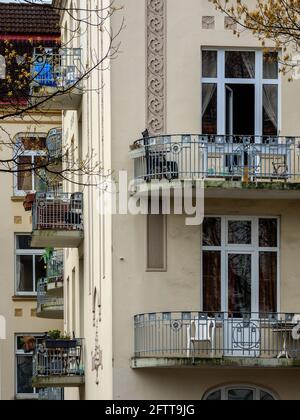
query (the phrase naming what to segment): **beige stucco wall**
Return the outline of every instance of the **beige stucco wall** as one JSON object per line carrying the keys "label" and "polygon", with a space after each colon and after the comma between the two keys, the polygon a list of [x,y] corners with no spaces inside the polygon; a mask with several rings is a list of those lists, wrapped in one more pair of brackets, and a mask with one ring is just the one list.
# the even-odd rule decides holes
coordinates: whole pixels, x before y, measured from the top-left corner
{"label": "beige stucco wall", "polygon": [[[21,299],[13,299],[15,292],[15,233],[21,233],[30,234],[32,230],[31,213],[24,211],[22,199],[14,197],[13,184],[13,175],[9,174],[1,173],[0,180],[1,199],[0,214],[0,230],[1,234],[0,239],[1,243],[0,264],[1,268],[0,273],[0,314],[6,318],[7,324],[7,339],[1,343],[1,399],[6,400],[14,399],[16,394],[15,385],[15,334],[23,334],[44,333],[49,330],[58,329],[63,329],[63,325],[62,321],[38,319],[31,311],[36,309],[36,300],[32,299],[27,302],[25,298]],[[27,133],[34,132],[47,133],[52,128],[60,126],[61,122],[60,114],[46,114],[42,115],[35,115],[22,121],[15,119],[1,124],[5,131],[1,133],[2,139],[6,136],[6,132],[12,140],[19,133]],[[2,153],[1,157],[10,155],[9,151],[4,149]],[[16,316],[15,311],[20,309],[22,312],[21,316]]]}
{"label": "beige stucco wall", "polygon": [[[133,316],[138,313],[175,310],[180,311],[200,309],[201,288],[200,283],[200,264],[201,244],[200,227],[185,227],[183,216],[169,216],[167,221],[168,243],[168,271],[163,273],[146,273],[146,216],[116,216],[112,218],[99,216],[97,202],[101,194],[94,189],[85,188],[85,236],[83,249],[66,252],[66,277],[71,278],[73,269],[79,272],[79,255],[84,256],[84,277],[76,280],[78,291],[83,281],[83,293],[72,303],[71,296],[67,297],[69,307],[76,306],[77,324],[84,324],[86,377],[85,399],[113,398],[120,399],[132,398],[143,399],[191,398],[200,399],[207,389],[225,383],[252,383],[273,389],[283,399],[300,399],[300,385],[297,371],[233,370],[207,370],[191,369],[134,371],[130,367],[130,359],[133,354]],[[94,92],[86,93],[83,99],[82,108],[76,113],[66,113],[64,119],[64,132],[69,134],[64,141],[69,141],[74,134],[75,142],[79,141],[77,130],[79,118],[82,118],[82,146],[85,151],[93,147],[107,168],[112,168],[116,175],[119,170],[127,170],[130,178],[133,174],[133,164],[128,155],[129,145],[138,138],[146,126],[146,74],[145,1],[125,0],[123,12],[126,25],[121,34],[121,48],[117,58],[112,61],[110,71],[105,73],[105,87],[99,96]],[[208,1],[190,0],[167,0],[167,28],[166,133],[201,133],[201,46],[243,47],[259,47],[257,41],[245,34],[238,40],[230,31],[224,30],[224,17],[217,13]],[[281,311],[299,312],[300,289],[297,283],[300,271],[295,263],[298,257],[300,227],[298,202],[285,200],[235,200],[206,200],[206,214],[274,215],[281,217]],[[296,135],[299,129],[297,99],[294,93],[300,86],[298,81],[291,85],[283,80],[282,89],[282,134]],[[93,297],[94,291],[101,304],[101,321],[98,328],[101,349],[103,353],[103,367],[99,373],[100,383],[96,386],[96,374],[92,369],[92,353],[95,347],[96,328],[93,321]],[[98,38],[82,36],[81,45],[87,56],[92,46],[99,51]],[[216,27],[214,31],[201,29],[201,19],[203,15],[216,15]],[[89,86],[99,86],[99,74],[88,80]],[[112,18],[113,28],[119,28],[120,15]],[[67,398],[78,398],[78,392],[69,391]],[[68,320],[65,329],[72,329],[72,321]],[[84,311],[78,312],[84,300]]]}

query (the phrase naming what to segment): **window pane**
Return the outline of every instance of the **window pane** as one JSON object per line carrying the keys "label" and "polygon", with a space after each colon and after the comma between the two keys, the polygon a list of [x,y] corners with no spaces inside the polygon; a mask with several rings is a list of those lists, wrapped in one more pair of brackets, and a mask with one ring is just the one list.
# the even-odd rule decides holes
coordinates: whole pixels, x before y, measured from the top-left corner
{"label": "window pane", "polygon": [[48,174],[45,169],[41,168],[45,161],[45,158],[39,156],[34,158],[34,163],[36,170],[34,173],[34,187],[35,191],[39,192],[43,192],[47,191],[47,178]]}
{"label": "window pane", "polygon": [[19,256],[19,255],[16,257],[17,261],[17,292],[33,292],[33,256],[28,255],[24,256]]}
{"label": "window pane", "polygon": [[228,224],[228,243],[231,244],[246,244],[250,245],[252,243],[252,239],[251,230],[252,225],[251,221],[229,221]]}
{"label": "window pane", "polygon": [[35,268],[36,290],[37,288],[37,284],[38,280],[46,277],[46,271],[45,264],[41,257],[42,256],[35,256]]}
{"label": "window pane", "polygon": [[221,246],[221,218],[205,218],[203,224],[203,246]]}
{"label": "window pane", "polygon": [[276,247],[278,246],[277,235],[278,234],[277,227],[277,219],[260,219],[259,222],[259,246],[262,247]]}
{"label": "window pane", "polygon": [[18,190],[23,191],[31,191],[33,187],[32,186],[32,182],[31,161],[31,157],[29,156],[20,156],[18,160],[18,169],[17,178],[17,186]]}
{"label": "window pane", "polygon": [[217,84],[202,84],[202,132],[205,134],[217,134]]}
{"label": "window pane", "polygon": [[31,236],[29,235],[17,235],[16,238],[16,247],[17,249],[21,249],[25,250],[27,249],[31,249],[30,244],[31,240]]}
{"label": "window pane", "polygon": [[226,62],[225,67],[225,78],[255,78],[255,52],[228,51],[225,53],[225,57]]}
{"label": "window pane", "polygon": [[32,358],[31,356],[27,356],[17,355],[17,393],[20,394],[31,394],[34,392],[32,386],[32,379],[33,373]]}
{"label": "window pane", "polygon": [[228,393],[228,400],[231,401],[250,401],[254,400],[254,395],[252,390],[234,389],[236,390],[229,390]]}
{"label": "window pane", "polygon": [[240,317],[244,313],[251,313],[251,283],[252,277],[251,273],[252,269],[251,264],[252,259],[250,254],[229,254],[228,259],[228,301],[229,312],[236,317]]}
{"label": "window pane", "polygon": [[277,252],[260,252],[259,257],[259,279],[260,283],[259,287],[260,291],[259,296],[260,312],[264,314],[269,313],[273,313],[277,312]]}
{"label": "window pane", "polygon": [[265,53],[264,55],[263,74],[263,78],[266,79],[278,79],[279,70],[278,69],[278,53],[276,52],[271,52],[269,53]]}
{"label": "window pane", "polygon": [[209,395],[206,399],[208,401],[220,401],[221,399],[221,391],[217,391]]}
{"label": "window pane", "polygon": [[211,78],[217,78],[217,51],[203,51],[202,54],[202,77]]}
{"label": "window pane", "polygon": [[260,400],[263,401],[274,401],[274,398],[272,397],[273,396],[263,391],[261,391],[260,396],[261,394]]}
{"label": "window pane", "polygon": [[39,151],[45,149],[46,149],[46,137],[27,137],[21,139],[22,147],[23,145],[24,150],[29,151]]}
{"label": "window pane", "polygon": [[219,312],[221,309],[221,252],[218,251],[214,252],[209,251],[205,251],[203,254],[203,310],[206,312]]}
{"label": "window pane", "polygon": [[266,136],[272,135],[276,136],[278,133],[278,85],[264,85],[263,88],[263,135]]}

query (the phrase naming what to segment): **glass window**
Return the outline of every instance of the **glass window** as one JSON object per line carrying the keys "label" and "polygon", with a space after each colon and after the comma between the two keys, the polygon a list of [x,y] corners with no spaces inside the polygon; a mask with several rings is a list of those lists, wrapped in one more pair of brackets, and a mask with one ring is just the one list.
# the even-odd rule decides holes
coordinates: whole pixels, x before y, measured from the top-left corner
{"label": "glass window", "polygon": [[221,251],[204,251],[203,254],[203,310],[206,312],[219,312],[221,309]]}
{"label": "glass window", "polygon": [[252,258],[251,254],[229,254],[228,259],[228,305],[229,311],[233,316],[238,318],[242,316],[243,313],[251,313],[251,302],[252,280]]}
{"label": "glass window", "polygon": [[202,51],[202,77],[207,78],[217,78],[217,51]]}
{"label": "glass window", "polygon": [[276,52],[269,52],[264,54],[263,71],[263,78],[266,79],[278,79],[279,72],[278,59],[278,53]]}
{"label": "glass window", "polygon": [[277,228],[277,219],[259,219],[259,246],[262,247],[277,247],[278,245],[278,241],[277,237],[278,233]]}
{"label": "glass window", "polygon": [[261,314],[276,313],[277,311],[277,252],[260,252],[259,255],[259,304]]}
{"label": "glass window", "polygon": [[212,391],[205,396],[203,400],[214,401],[220,400],[233,401],[254,401],[252,400],[260,401],[264,400],[275,401],[275,397],[265,390],[255,387],[250,387],[246,386],[236,387],[230,386],[221,388],[217,390]]}
{"label": "glass window", "polygon": [[31,235],[16,235],[16,294],[23,295],[35,295],[37,290],[37,283],[39,279],[46,276],[46,270],[45,265],[42,259],[43,249],[31,249],[30,246]]}
{"label": "glass window", "polygon": [[211,84],[204,83],[202,86],[202,132],[205,134],[217,134],[217,84]]}
{"label": "glass window", "polygon": [[251,245],[252,241],[252,232],[251,234],[252,225],[251,221],[243,221],[229,220],[228,223],[228,243],[231,244],[238,244],[236,245],[242,244]]}
{"label": "glass window", "polygon": [[225,51],[225,78],[244,78],[251,79],[255,78],[255,52],[241,51]]}
{"label": "glass window", "polygon": [[16,366],[17,372],[17,394],[31,394],[35,393],[31,383],[32,379],[33,371],[33,366],[32,355],[17,355],[16,357],[17,359],[17,363],[16,361],[17,367]]}
{"label": "glass window", "polygon": [[45,178],[43,174],[43,169],[34,171],[31,169],[41,166],[43,158],[46,153],[46,135],[29,136],[19,137],[16,143],[15,154],[17,161],[15,191],[17,195],[32,191],[45,191],[46,187]]}
{"label": "glass window", "polygon": [[205,218],[203,224],[203,246],[221,246],[221,218],[214,218],[210,217],[212,218]]}
{"label": "glass window", "polygon": [[264,84],[263,87],[263,136],[277,136],[278,134],[278,85],[268,85]]}

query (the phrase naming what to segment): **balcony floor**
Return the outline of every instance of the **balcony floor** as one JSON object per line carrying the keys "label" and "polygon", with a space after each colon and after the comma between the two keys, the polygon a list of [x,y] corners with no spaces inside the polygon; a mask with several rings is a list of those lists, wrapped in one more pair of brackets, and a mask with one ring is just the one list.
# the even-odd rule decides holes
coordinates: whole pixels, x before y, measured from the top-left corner
{"label": "balcony floor", "polygon": [[134,356],[131,361],[131,366],[133,369],[158,368],[203,368],[201,369],[210,368],[217,368],[221,367],[228,368],[264,368],[268,369],[281,368],[296,368],[300,369],[300,360],[281,358],[283,359],[271,358],[267,359],[259,358],[228,357],[221,357],[201,358],[197,357],[193,358],[175,357],[163,357],[159,358],[143,357],[139,358]]}
{"label": "balcony floor", "polygon": [[75,388],[83,386],[85,383],[85,376],[81,376],[77,375],[79,376],[48,376],[50,377],[42,376],[38,376],[33,378],[32,383],[33,387],[38,389],[43,388]]}
{"label": "balcony floor", "polygon": [[32,234],[31,246],[35,248],[45,248],[49,247],[58,248],[78,248],[83,240],[84,235],[83,231],[78,231],[43,230],[35,230]]}

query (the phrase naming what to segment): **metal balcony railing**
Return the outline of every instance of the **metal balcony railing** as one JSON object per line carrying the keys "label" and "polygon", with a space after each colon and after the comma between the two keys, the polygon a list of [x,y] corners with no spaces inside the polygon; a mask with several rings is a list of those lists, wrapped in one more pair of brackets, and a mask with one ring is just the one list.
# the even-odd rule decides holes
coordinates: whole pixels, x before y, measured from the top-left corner
{"label": "metal balcony railing", "polygon": [[63,250],[57,250],[53,252],[53,255],[49,262],[47,263],[46,276],[48,283],[52,281],[56,282],[58,278],[61,281],[63,281],[64,269],[64,254]]}
{"label": "metal balcony railing", "polygon": [[134,319],[135,358],[173,358],[225,358],[284,359],[300,359],[300,315],[292,314],[266,313],[252,314],[207,313],[191,312],[166,312],[137,315]]}
{"label": "metal balcony railing", "polygon": [[65,90],[74,86],[77,86],[84,74],[84,66],[82,65],[81,54],[81,48],[63,48],[59,49],[55,48],[46,48],[44,49],[36,48],[34,52],[31,68],[31,74],[33,90],[34,93],[35,87],[39,88],[44,87],[45,89],[50,88],[56,88]]}
{"label": "metal balcony railing", "polygon": [[60,401],[64,400],[64,394],[63,389],[59,388],[49,388],[47,389],[43,389],[39,390],[39,394],[38,399],[44,401]]}
{"label": "metal balcony railing", "polygon": [[63,319],[64,307],[64,297],[58,297],[47,294],[48,282],[48,278],[45,279],[40,279],[37,284],[37,316],[42,318],[57,319]]}
{"label": "metal balcony railing", "polygon": [[300,138],[290,137],[236,136],[206,135],[191,135],[167,135],[144,138],[135,142],[131,149],[130,155],[134,160],[135,179],[140,181],[163,180],[191,180],[220,178],[258,182],[273,181],[283,181],[300,182]]}
{"label": "metal balcony railing", "polygon": [[75,193],[71,194],[67,193],[53,193],[38,193],[36,194],[32,209],[33,213],[33,231],[40,230],[75,231],[83,231],[83,193]]}
{"label": "metal balcony railing", "polygon": [[65,340],[51,340],[46,338],[38,339],[33,360],[33,378],[58,376],[61,377],[80,377],[84,376],[83,355],[83,339]]}

